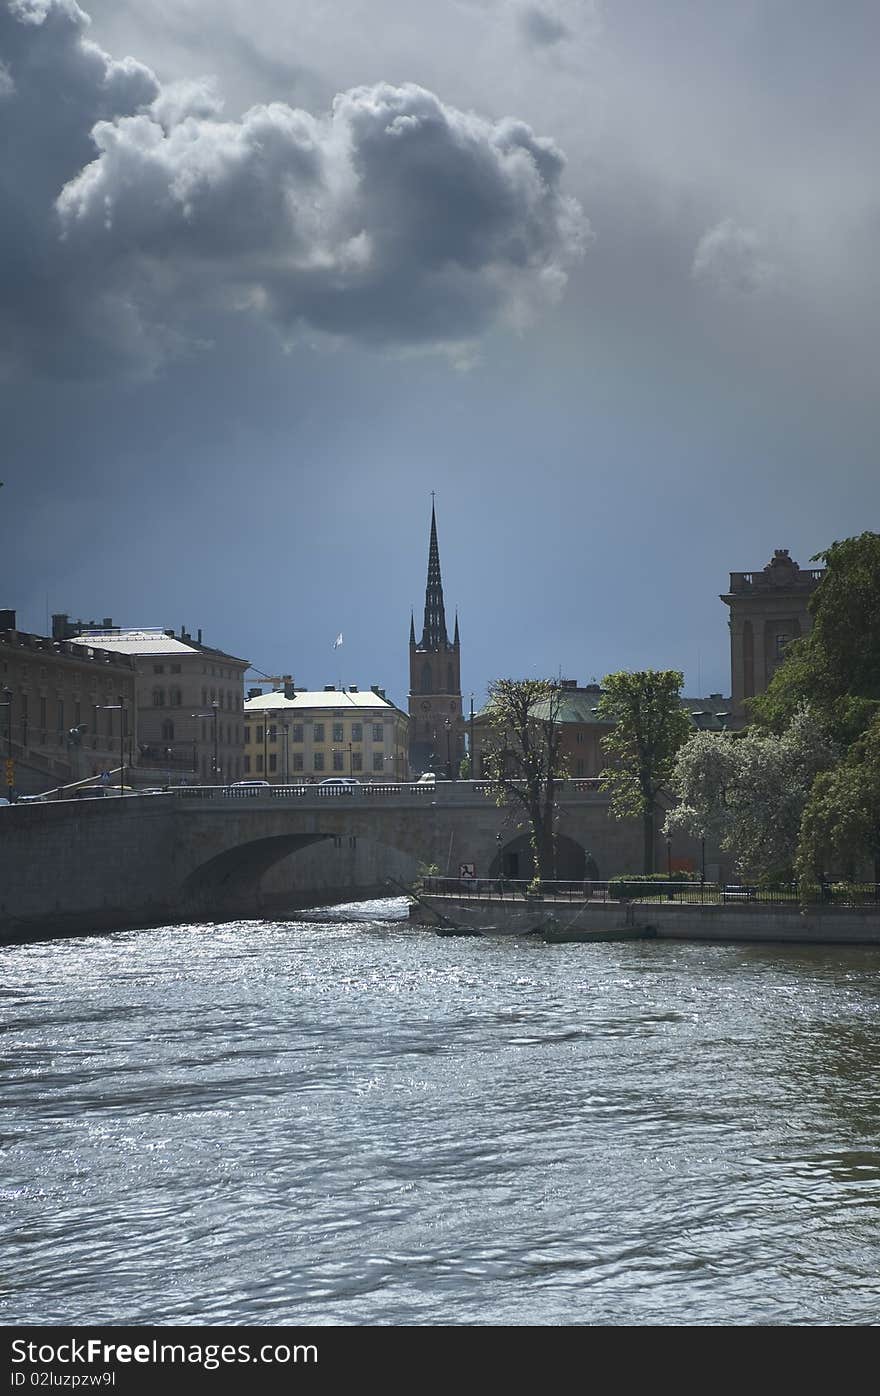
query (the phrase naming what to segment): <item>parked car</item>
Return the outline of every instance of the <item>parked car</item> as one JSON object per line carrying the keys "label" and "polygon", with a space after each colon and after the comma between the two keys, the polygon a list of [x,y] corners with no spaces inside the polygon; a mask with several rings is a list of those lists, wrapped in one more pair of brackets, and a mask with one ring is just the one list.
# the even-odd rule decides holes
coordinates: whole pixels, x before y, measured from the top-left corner
{"label": "parked car", "polygon": [[321,786],[346,787],[351,787],[358,786],[362,783],[356,779],[341,777],[331,777],[323,780],[319,783]]}
{"label": "parked car", "polygon": [[270,788],[270,781],[256,779],[254,780],[243,780],[232,783],[229,788],[261,788],[265,787]]}

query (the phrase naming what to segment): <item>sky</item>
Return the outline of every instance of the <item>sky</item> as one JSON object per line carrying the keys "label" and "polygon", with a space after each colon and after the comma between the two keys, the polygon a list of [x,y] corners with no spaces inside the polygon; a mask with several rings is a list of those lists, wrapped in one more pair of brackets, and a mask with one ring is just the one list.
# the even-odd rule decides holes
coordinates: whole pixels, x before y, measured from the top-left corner
{"label": "sky", "polygon": [[19,628],[42,632],[52,611],[140,626],[202,628],[205,641],[305,686],[378,684],[406,704],[410,608],[421,628],[433,490],[448,617],[460,612],[463,692],[481,698],[493,677],[560,675],[588,682],[618,668],[682,668],[688,694],[729,693],[727,573],[760,568],[780,546],[803,564],[834,540],[878,526],[878,351],[880,204],[876,150],[880,6],[794,0],[442,0],[87,0],[0,0],[0,605],[17,608]]}

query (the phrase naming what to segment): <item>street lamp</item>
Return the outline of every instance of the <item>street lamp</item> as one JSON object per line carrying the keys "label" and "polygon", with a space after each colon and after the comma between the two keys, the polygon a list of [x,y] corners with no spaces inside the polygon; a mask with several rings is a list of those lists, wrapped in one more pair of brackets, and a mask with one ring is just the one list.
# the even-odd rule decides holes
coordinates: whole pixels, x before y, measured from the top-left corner
{"label": "street lamp", "polygon": [[[125,719],[126,709],[121,697],[117,705],[95,705],[95,711],[101,710],[113,712],[120,711],[120,773],[119,796],[122,797],[124,793],[124,780],[125,758],[124,750],[125,734]],[[97,729],[97,717],[96,719],[96,731]]]}
{"label": "street lamp", "polygon": [[452,724],[449,718],[446,718],[444,723],[446,734],[447,756],[447,779],[452,781],[451,740],[451,734]]}
{"label": "street lamp", "polygon": [[4,702],[0,705],[7,709],[7,726],[6,730],[7,742],[7,796],[11,804],[13,799],[14,788],[12,758],[12,719],[13,691],[9,688],[4,686],[3,691]]}
{"label": "street lamp", "polygon": [[211,712],[197,712],[190,715],[192,718],[201,719],[213,718],[213,780],[215,784],[218,783],[218,719],[219,707],[216,701],[211,704]]}

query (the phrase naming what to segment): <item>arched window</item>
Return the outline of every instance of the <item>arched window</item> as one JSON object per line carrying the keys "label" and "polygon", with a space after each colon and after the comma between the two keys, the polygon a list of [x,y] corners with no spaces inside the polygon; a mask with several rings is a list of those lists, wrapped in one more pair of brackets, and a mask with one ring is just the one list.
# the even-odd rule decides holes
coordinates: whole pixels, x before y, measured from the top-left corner
{"label": "arched window", "polygon": [[153,706],[158,707],[163,707],[165,704],[165,697],[164,690],[160,688],[153,689],[152,696]]}
{"label": "arched window", "polygon": [[162,723],[162,741],[174,741],[174,722],[167,720]]}
{"label": "arched window", "polygon": [[432,673],[430,663],[426,661],[422,668],[421,679],[421,690],[424,694],[432,692]]}
{"label": "arched window", "polygon": [[169,691],[169,705],[172,706],[178,707],[182,705],[182,694],[180,688],[174,688]]}

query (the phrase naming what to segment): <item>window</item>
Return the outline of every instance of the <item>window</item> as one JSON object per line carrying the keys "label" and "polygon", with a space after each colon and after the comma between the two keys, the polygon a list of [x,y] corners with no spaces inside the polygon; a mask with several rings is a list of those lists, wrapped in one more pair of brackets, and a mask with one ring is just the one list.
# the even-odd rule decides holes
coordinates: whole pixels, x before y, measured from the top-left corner
{"label": "window", "polygon": [[250,743],[251,738],[250,731],[251,730],[249,726],[245,726],[243,730],[244,734],[244,743],[246,744]]}
{"label": "window", "polygon": [[334,722],[332,726],[332,740],[335,742],[339,742],[343,741],[343,724],[340,722]]}
{"label": "window", "polygon": [[333,758],[333,762],[332,763],[334,771],[344,771],[344,752],[334,750],[332,754]]}
{"label": "window", "polygon": [[171,664],[170,669],[171,674],[181,674],[181,666],[178,662],[178,664]]}
{"label": "window", "polygon": [[264,738],[264,730],[262,725],[258,725],[256,728],[256,735],[255,739],[258,744],[263,742]]}
{"label": "window", "polygon": [[174,722],[167,720],[162,723],[162,741],[174,741]]}
{"label": "window", "polygon": [[384,771],[384,755],[380,752],[373,752],[373,772],[380,772]]}
{"label": "window", "polygon": [[785,650],[790,641],[790,636],[786,633],[780,633],[775,636],[776,657],[779,661],[783,658]]}
{"label": "window", "polygon": [[293,723],[291,731],[292,739],[294,743],[303,743],[303,724],[299,723]]}
{"label": "window", "polygon": [[74,725],[78,726],[81,725],[82,720],[81,713],[81,703],[76,700],[74,707]]}
{"label": "window", "polygon": [[164,664],[155,664],[153,667],[154,674],[164,674],[165,670]]}
{"label": "window", "polygon": [[314,752],[313,767],[315,771],[324,771],[324,754],[320,752]]}
{"label": "window", "polygon": [[583,744],[584,736],[583,732],[578,731],[576,735],[576,740],[577,744]]}
{"label": "window", "polygon": [[584,776],[584,762],[583,758],[579,758],[576,763],[576,772],[577,776]]}
{"label": "window", "polygon": [[273,753],[269,755],[269,766],[268,768],[270,772],[277,772],[277,754]]}
{"label": "window", "polygon": [[325,738],[325,724],[315,722],[313,736],[315,742],[324,742]]}
{"label": "window", "polygon": [[249,755],[245,755],[244,760],[244,772],[246,775],[251,773],[251,759]]}
{"label": "window", "polygon": [[362,755],[359,751],[352,753],[352,771],[361,772],[363,768],[362,763]]}
{"label": "window", "polygon": [[353,723],[351,728],[352,742],[361,742],[363,738],[363,728],[361,723]]}
{"label": "window", "polygon": [[294,771],[301,771],[304,769],[303,760],[303,752],[295,752],[293,755],[293,767]]}
{"label": "window", "polygon": [[277,728],[273,723],[268,729],[268,739],[270,743],[277,743]]}
{"label": "window", "polygon": [[165,695],[164,690],[160,688],[153,689],[152,697],[153,707],[161,707],[165,706]]}
{"label": "window", "polygon": [[169,691],[169,706],[181,707],[182,703],[182,694],[180,688],[174,688]]}
{"label": "window", "polygon": [[383,724],[373,724],[373,741],[380,743],[383,741]]}
{"label": "window", "polygon": [[262,773],[264,768],[263,755],[261,754],[257,754],[256,759],[256,770],[258,773]]}
{"label": "window", "polygon": [[59,699],[57,703],[57,728],[58,732],[62,732],[64,729],[64,703],[62,699]]}

